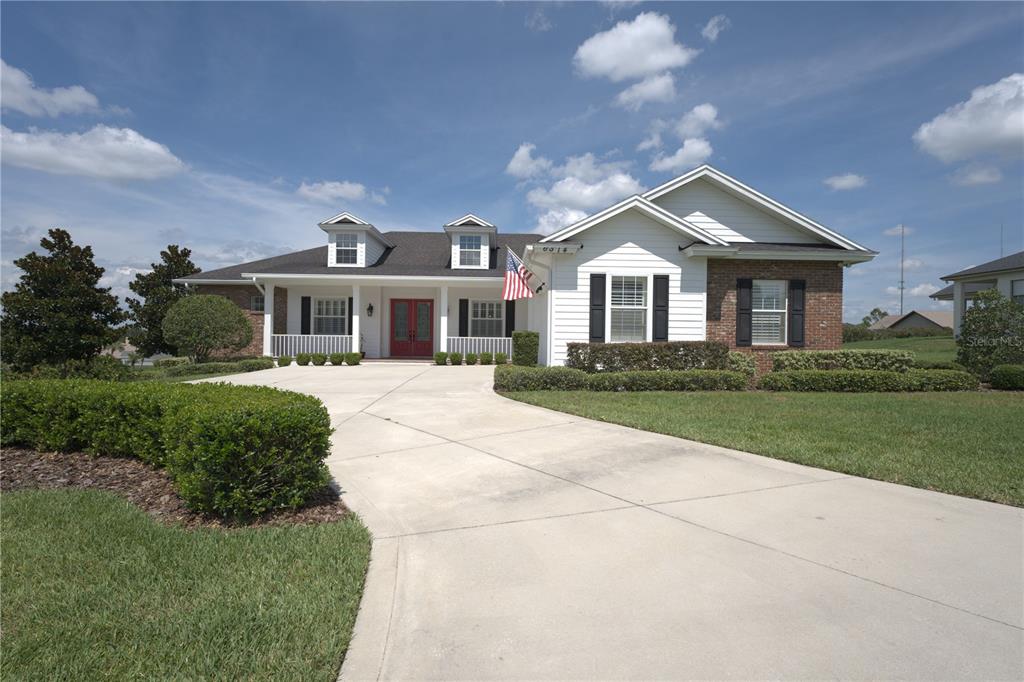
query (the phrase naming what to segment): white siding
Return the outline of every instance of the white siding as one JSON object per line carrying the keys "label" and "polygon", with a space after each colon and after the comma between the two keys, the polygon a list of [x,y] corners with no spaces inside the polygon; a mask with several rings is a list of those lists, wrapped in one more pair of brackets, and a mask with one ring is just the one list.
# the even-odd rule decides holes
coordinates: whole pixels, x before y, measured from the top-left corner
{"label": "white siding", "polygon": [[[670,295],[668,335],[670,340],[702,340],[706,338],[706,258],[685,258],[678,250],[686,238],[635,211],[628,211],[588,230],[578,238],[584,247],[575,254],[555,257],[551,276],[552,318],[553,322],[552,337],[553,352],[549,364],[563,365],[566,357],[567,343],[589,341],[589,287],[591,273],[650,276],[656,274],[668,274]],[[648,315],[650,319],[650,285],[648,291]]]}
{"label": "white siding", "polygon": [[821,243],[820,239],[805,231],[782,222],[769,214],[716,187],[705,179],[699,179],[655,199],[654,203],[718,237],[729,242],[808,243]]}
{"label": "white siding", "polygon": [[366,267],[371,266],[376,263],[383,254],[386,249],[385,245],[370,233],[364,233],[365,245],[364,261],[363,262]]}

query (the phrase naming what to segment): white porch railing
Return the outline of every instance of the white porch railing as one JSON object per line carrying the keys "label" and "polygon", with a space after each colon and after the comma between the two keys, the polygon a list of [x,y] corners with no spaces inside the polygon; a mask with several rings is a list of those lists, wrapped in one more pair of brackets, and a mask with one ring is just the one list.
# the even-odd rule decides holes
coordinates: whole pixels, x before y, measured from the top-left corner
{"label": "white porch railing", "polygon": [[352,352],[352,336],[348,335],[279,334],[274,334],[271,338],[272,355],[277,358],[283,355],[294,356],[299,353],[341,353]]}
{"label": "white porch railing", "polygon": [[447,337],[448,352],[469,353],[474,353],[478,354],[484,352],[496,353],[501,352],[510,357],[512,350],[512,339],[508,337]]}

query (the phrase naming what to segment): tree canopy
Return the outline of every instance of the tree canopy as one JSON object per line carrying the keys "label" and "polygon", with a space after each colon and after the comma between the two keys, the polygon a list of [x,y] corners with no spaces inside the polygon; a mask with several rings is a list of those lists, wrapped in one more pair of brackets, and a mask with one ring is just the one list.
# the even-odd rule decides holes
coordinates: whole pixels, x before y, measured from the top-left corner
{"label": "tree canopy", "polygon": [[162,326],[167,311],[179,300],[189,294],[185,285],[173,283],[174,279],[200,272],[200,269],[190,260],[191,250],[171,243],[160,255],[160,262],[152,264],[152,272],[139,273],[129,285],[130,290],[143,299],[126,299],[134,324],[130,339],[143,355],[148,356],[160,353],[175,354],[177,349],[165,340]]}
{"label": "tree canopy", "polygon": [[124,321],[126,317],[109,287],[98,286],[105,269],[95,264],[91,247],[75,245],[69,233],[65,229],[54,228],[39,242],[45,253],[32,252],[13,263],[24,272],[13,290],[2,294],[3,313],[0,322],[3,329],[0,346],[4,361],[21,370],[26,370],[38,364],[61,364],[71,360],[87,359],[98,355],[104,346],[117,337],[114,327]]}
{"label": "tree canopy", "polygon": [[1024,364],[1024,306],[1002,295],[994,289],[976,293],[973,306],[965,311],[957,341],[957,361],[970,369],[986,380],[993,366],[1003,364]]}
{"label": "tree canopy", "polygon": [[239,351],[252,341],[253,331],[250,321],[239,307],[224,297],[213,295],[191,295],[180,299],[169,308],[163,320],[163,335],[166,342],[177,348],[178,352],[186,354],[197,362],[205,362],[216,350]]}

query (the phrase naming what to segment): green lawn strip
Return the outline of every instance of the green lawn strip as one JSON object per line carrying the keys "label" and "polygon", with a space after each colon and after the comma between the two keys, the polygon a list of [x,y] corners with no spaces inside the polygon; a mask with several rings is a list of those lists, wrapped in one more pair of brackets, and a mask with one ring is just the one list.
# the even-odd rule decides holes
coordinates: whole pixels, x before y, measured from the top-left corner
{"label": "green lawn strip", "polygon": [[1020,506],[1024,505],[1024,395],[1008,393],[964,393],[874,394],[723,392],[685,393],[625,393],[536,391],[504,394],[513,399],[585,417],[750,452],[830,470],[917,487]]}
{"label": "green lawn strip", "polygon": [[2,617],[4,628],[1,664],[6,679],[237,679],[334,680],[349,643],[369,559],[370,535],[354,515],[338,523],[301,527],[267,527],[226,531],[213,529],[188,530],[160,525],[118,497],[103,491],[19,491],[3,494],[2,528],[4,544]]}
{"label": "green lawn strip", "polygon": [[867,349],[884,349],[912,351],[918,360],[932,362],[952,362],[956,360],[956,345],[952,336],[944,337],[918,337],[896,338],[850,342],[844,343],[842,347],[844,350]]}

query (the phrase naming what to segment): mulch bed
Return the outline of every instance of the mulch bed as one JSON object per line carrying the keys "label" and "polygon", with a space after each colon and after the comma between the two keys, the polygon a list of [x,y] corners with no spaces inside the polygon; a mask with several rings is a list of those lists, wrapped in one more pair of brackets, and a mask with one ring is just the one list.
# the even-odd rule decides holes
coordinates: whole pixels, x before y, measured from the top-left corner
{"label": "mulch bed", "polygon": [[28,489],[94,489],[110,491],[124,498],[160,522],[190,528],[208,527],[225,528],[264,526],[307,525],[338,521],[350,513],[333,489],[328,488],[307,506],[297,510],[272,513],[244,522],[232,522],[190,511],[175,491],[168,474],[139,460],[90,455],[82,453],[47,453],[24,449],[3,449],[0,458],[0,490],[7,492]]}

